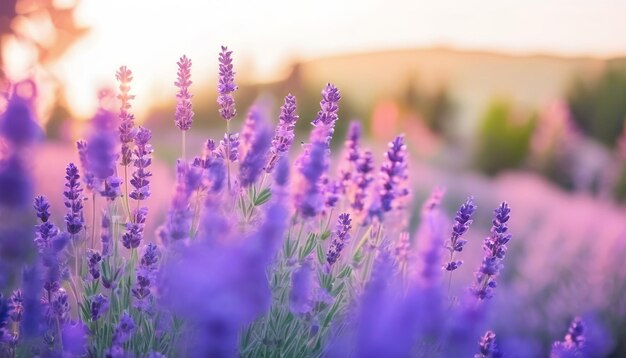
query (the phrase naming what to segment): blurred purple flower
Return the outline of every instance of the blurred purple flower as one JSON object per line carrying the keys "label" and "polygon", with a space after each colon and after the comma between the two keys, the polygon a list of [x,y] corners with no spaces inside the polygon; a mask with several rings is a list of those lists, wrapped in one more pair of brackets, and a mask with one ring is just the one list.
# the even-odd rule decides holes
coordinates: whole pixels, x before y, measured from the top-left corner
{"label": "blurred purple flower", "polygon": [[387,161],[381,166],[380,185],[380,204],[383,212],[390,212],[392,209],[401,209],[400,199],[410,194],[406,185],[408,177],[408,163],[406,146],[404,143],[404,136],[400,135],[389,143],[389,148],[385,155]]}
{"label": "blurred purple flower", "polygon": [[322,176],[327,169],[327,148],[325,143],[318,142],[310,145],[310,148],[305,148],[305,153],[299,158],[299,171],[301,175],[301,180],[298,188],[294,196],[295,205],[299,214],[306,218],[314,217],[321,211],[324,204],[324,199],[320,187],[320,183]]}
{"label": "blurred purple flower", "polygon": [[579,357],[583,356],[583,350],[585,342],[585,327],[580,317],[576,317],[572,322],[563,341],[555,342],[552,347],[551,358],[560,358]]}
{"label": "blurred purple flower", "polygon": [[267,127],[268,126],[263,126],[257,129],[254,140],[249,150],[241,162],[239,174],[240,185],[243,187],[248,187],[254,184],[263,170],[264,163],[271,141],[271,133]]}
{"label": "blurred purple flower", "polygon": [[133,249],[139,247],[144,235],[145,223],[146,217],[149,210],[145,207],[141,207],[133,211],[132,221],[126,224],[126,231],[122,237],[122,245],[128,249]]}
{"label": "blurred purple flower", "polygon": [[88,252],[87,257],[87,261],[89,273],[90,274],[92,279],[97,281],[100,277],[100,263],[102,259],[102,257],[99,252],[90,249]]}
{"label": "blurred purple flower", "polygon": [[87,355],[88,336],[89,330],[82,322],[70,322],[63,325],[62,332],[61,331],[63,346],[63,350],[65,355],[76,357]]}
{"label": "blurred purple flower", "polygon": [[228,51],[228,47],[222,46],[219,56],[219,77],[217,89],[218,95],[217,102],[220,108],[219,111],[220,115],[227,121],[231,120],[236,115],[235,102],[232,93],[238,88],[234,82],[234,74],[232,62],[232,51]]}
{"label": "blurred purple flower", "polygon": [[121,345],[127,342],[132,336],[135,333],[136,327],[135,323],[131,315],[126,311],[124,311],[121,316],[119,321],[113,333],[113,341],[114,345]]}
{"label": "blurred purple flower", "polygon": [[109,305],[109,301],[107,297],[100,293],[90,298],[89,303],[90,316],[92,321],[97,321],[101,317],[108,311]]}
{"label": "blurred purple flower", "polygon": [[9,311],[8,312],[13,322],[19,322],[21,321],[24,310],[22,291],[20,289],[16,289],[11,295],[8,301],[8,307]]}
{"label": "blurred purple flower", "polygon": [[500,351],[496,342],[496,337],[495,333],[491,331],[487,331],[481,338],[479,342],[479,347],[480,353],[473,356],[476,358],[498,358],[502,357],[502,353]]}
{"label": "blurred purple flower", "polygon": [[311,296],[313,269],[312,264],[309,260],[305,260],[299,268],[292,274],[291,287],[289,298],[289,305],[292,312],[296,314],[305,314],[311,310]]}
{"label": "blurred purple flower", "polygon": [[109,256],[111,253],[111,243],[112,231],[110,219],[109,214],[103,210],[101,221],[101,234],[102,252],[102,256]]}
{"label": "blurred purple flower", "polygon": [[32,199],[32,184],[30,176],[21,160],[17,157],[13,155],[3,160],[0,160],[0,205],[15,208],[26,208]]}
{"label": "blurred purple flower", "polygon": [[177,63],[178,67],[177,78],[175,85],[179,88],[179,92],[176,94],[177,102],[175,117],[175,122],[178,128],[183,131],[190,130],[193,119],[194,112],[192,110],[192,105],[191,100],[192,96],[189,92],[189,86],[193,83],[190,79],[191,75],[191,67],[192,63],[190,59],[183,55]]}
{"label": "blurred purple flower", "polygon": [[285,98],[279,117],[279,122],[275,130],[274,136],[272,140],[272,146],[269,154],[269,158],[265,169],[267,173],[271,173],[279,158],[290,149],[293,143],[295,136],[294,132],[296,123],[299,117],[296,112],[296,97],[289,93]]}
{"label": "blurred purple flower", "polygon": [[238,149],[240,144],[239,133],[232,133],[228,134],[224,134],[224,138],[220,142],[219,146],[217,150],[218,157],[232,162],[237,161],[239,157],[239,153]]}
{"label": "blurred purple flower", "polygon": [[355,182],[356,173],[355,173],[361,154],[360,148],[361,130],[360,122],[356,121],[351,121],[348,130],[344,147],[344,156],[340,168],[340,178],[341,192],[346,195],[349,187]]}
{"label": "blurred purple flower", "polygon": [[83,176],[83,182],[87,191],[92,192],[96,186],[94,174],[89,170],[89,164],[87,151],[88,149],[88,143],[84,140],[78,140],[76,144],[82,169]]}
{"label": "blurred purple flower", "polygon": [[110,112],[101,108],[96,114],[92,120],[93,127],[93,131],[87,143],[86,160],[89,169],[97,179],[102,181],[111,176],[115,173],[115,165],[117,158],[117,142],[112,127],[115,121],[115,116]]}
{"label": "blurred purple flower", "polygon": [[36,141],[42,136],[42,132],[37,122],[32,105],[31,101],[21,97],[15,92],[9,100],[6,110],[0,116],[0,135],[4,137],[13,147],[24,147]]}
{"label": "blurred purple flower", "polygon": [[267,124],[266,121],[267,121],[259,105],[253,105],[248,112],[247,116],[239,136],[240,140],[239,153],[242,158],[246,156],[253,145],[257,132],[261,129],[265,129]]}

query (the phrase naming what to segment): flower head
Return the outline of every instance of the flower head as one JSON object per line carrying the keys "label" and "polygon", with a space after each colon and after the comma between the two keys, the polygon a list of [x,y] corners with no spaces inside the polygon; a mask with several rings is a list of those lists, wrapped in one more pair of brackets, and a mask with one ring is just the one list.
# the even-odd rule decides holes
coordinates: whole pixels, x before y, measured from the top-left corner
{"label": "flower head", "polygon": [[228,51],[227,47],[222,46],[219,56],[219,77],[217,89],[218,93],[218,97],[217,102],[220,106],[219,113],[227,121],[233,118],[236,114],[235,103],[232,93],[238,88],[234,82],[234,74],[232,60],[232,51]]}
{"label": "flower head", "polygon": [[94,321],[98,320],[100,317],[106,313],[109,307],[109,301],[107,297],[101,294],[97,294],[90,299],[89,305],[91,320]]}
{"label": "flower head", "polygon": [[350,214],[344,213],[339,215],[334,233],[333,234],[333,239],[327,253],[326,258],[329,265],[334,264],[339,258],[341,252],[346,243],[349,241],[350,237],[349,231],[352,228]]}
{"label": "flower head", "polygon": [[121,316],[117,326],[116,327],[113,334],[113,341],[115,345],[119,345],[123,344],[129,340],[134,333],[136,329],[135,323],[131,315],[126,311],[124,311]]}
{"label": "flower head", "polygon": [[335,123],[338,119],[339,101],[341,97],[339,89],[332,84],[328,83],[322,91],[322,99],[319,104],[321,108],[316,117],[311,124],[315,127],[311,133],[311,142],[317,142],[317,141],[325,143],[328,148],[334,132]]}
{"label": "flower head", "polygon": [[496,337],[495,333],[491,331],[487,331],[480,339],[479,344],[480,353],[473,356],[476,358],[498,358],[502,357],[502,353],[500,351],[496,342]]}
{"label": "flower head", "polygon": [[152,162],[151,156],[153,152],[152,146],[148,143],[152,136],[151,131],[143,127],[139,127],[135,140],[136,147],[134,152],[135,156],[134,163],[135,170],[132,175],[130,182],[133,187],[133,189],[129,196],[138,201],[146,199],[151,195],[149,186],[152,173],[148,169]]}
{"label": "flower head", "polygon": [[381,166],[380,177],[380,204],[383,212],[390,212],[392,209],[401,209],[400,199],[408,195],[409,191],[406,186],[406,182],[408,178],[408,165],[406,145],[404,143],[404,136],[400,135],[389,143],[389,148],[385,155],[386,159],[385,163]]}
{"label": "flower head", "polygon": [[446,244],[446,248],[451,252],[450,260],[443,267],[448,271],[454,271],[462,265],[463,261],[459,260],[453,260],[452,256],[454,252],[461,252],[467,242],[467,241],[461,238],[467,231],[472,223],[472,216],[476,208],[476,206],[473,201],[473,197],[469,197],[463,205],[458,210],[454,219],[455,223],[449,240]]}
{"label": "flower head", "polygon": [[73,235],[77,234],[84,228],[83,202],[82,189],[79,182],[80,176],[77,168],[73,163],[69,163],[66,170],[66,183],[65,185],[66,189],[63,194],[65,199],[64,203],[68,211],[65,218],[67,232]]}
{"label": "flower head", "polygon": [[134,95],[130,94],[130,84],[133,78],[132,75],[132,71],[125,66],[121,66],[116,73],[116,78],[119,83],[119,93],[117,96],[121,103],[119,117],[121,122],[118,128],[120,140],[122,144],[121,153],[121,165],[127,165],[131,163],[132,152],[131,147],[135,135],[134,122],[134,115],[129,112],[131,106],[130,101],[134,99]]}
{"label": "flower head", "polygon": [[578,357],[583,355],[581,355],[585,342],[585,326],[580,317],[576,317],[572,322],[565,337],[564,341],[556,342],[553,344],[551,358],[555,358]]}
{"label": "flower head", "polygon": [[271,143],[271,133],[265,125],[261,128],[258,128],[254,140],[249,150],[241,162],[239,176],[241,187],[248,187],[256,182],[257,179],[263,170],[265,162],[266,155]]}
{"label": "flower head", "polygon": [[126,224],[126,231],[122,237],[122,245],[128,249],[137,248],[140,244],[143,238],[146,218],[148,210],[146,207],[144,207],[134,210],[132,220],[133,221]]}
{"label": "flower head", "polygon": [[279,117],[279,122],[276,128],[274,136],[272,140],[272,146],[269,154],[269,158],[265,169],[267,173],[271,173],[278,160],[284,153],[288,152],[292,145],[295,137],[294,132],[296,122],[299,117],[296,112],[296,97],[289,93],[285,98]]}
{"label": "flower head", "polygon": [[88,143],[84,140],[80,140],[76,142],[82,172],[83,182],[87,191],[92,193],[96,185],[95,180],[94,174],[89,170],[89,163],[87,149],[88,151]]}
{"label": "flower head", "polygon": [[174,84],[180,89],[176,95],[177,101],[175,116],[175,122],[178,128],[183,131],[190,130],[193,119],[194,112],[192,110],[192,105],[191,100],[192,96],[189,92],[189,88],[192,83],[190,79],[191,75],[191,67],[192,63],[190,59],[183,55],[177,63],[178,67],[177,80]]}

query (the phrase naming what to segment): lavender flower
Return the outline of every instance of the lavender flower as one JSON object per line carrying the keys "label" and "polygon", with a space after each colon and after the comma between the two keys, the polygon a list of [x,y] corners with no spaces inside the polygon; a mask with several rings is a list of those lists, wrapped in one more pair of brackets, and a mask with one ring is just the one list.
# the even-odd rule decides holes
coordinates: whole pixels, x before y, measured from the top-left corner
{"label": "lavender flower", "polygon": [[386,153],[386,162],[381,166],[380,183],[380,204],[383,212],[388,212],[392,210],[401,208],[399,200],[409,194],[408,188],[404,185],[408,178],[407,150],[404,141],[404,136],[400,135],[389,143],[389,149]]}
{"label": "lavender flower", "polygon": [[122,237],[122,245],[128,249],[133,249],[139,247],[144,235],[145,222],[148,210],[147,208],[143,207],[135,210],[133,212],[132,222],[126,223],[126,231]]}
{"label": "lavender flower", "polygon": [[455,261],[453,259],[454,252],[462,252],[462,251],[467,241],[461,238],[467,231],[472,223],[473,222],[471,218],[476,208],[473,202],[473,197],[469,197],[463,205],[458,210],[454,219],[455,221],[449,241],[446,243],[446,247],[450,253],[450,259],[443,267],[448,271],[454,271],[462,265],[463,261],[459,260]]}
{"label": "lavender flower", "polygon": [[205,143],[203,147],[203,152],[201,157],[196,156],[193,161],[193,165],[199,168],[205,169],[209,169],[212,164],[219,154],[216,150],[216,142],[212,139],[208,139]]}
{"label": "lavender flower", "polygon": [[232,55],[232,51],[228,51],[227,47],[222,46],[219,56],[219,77],[217,89],[218,93],[218,97],[217,102],[220,107],[219,112],[222,117],[223,118],[228,121],[232,119],[236,115],[235,102],[232,93],[238,88],[234,82],[234,74],[231,55]]}
{"label": "lavender flower", "polygon": [[37,120],[33,113],[34,112],[31,101],[28,99],[20,97],[17,93],[14,93],[9,100],[6,110],[0,116],[0,134],[14,147],[24,147],[36,141],[41,135],[41,130],[37,123]]}
{"label": "lavender flower", "polygon": [[73,163],[69,163],[66,169],[66,183],[65,185],[66,189],[63,194],[65,198],[64,203],[69,210],[65,217],[66,226],[67,232],[74,236],[80,232],[84,227],[83,204],[82,189],[79,182],[80,176],[77,168]]}
{"label": "lavender flower", "polygon": [[360,144],[361,128],[359,121],[351,121],[344,147],[344,158],[340,170],[340,179],[339,183],[341,188],[341,192],[345,195],[348,189],[352,184],[354,182],[353,177],[357,168],[361,153],[359,148]]}
{"label": "lavender flower", "polygon": [[334,208],[337,204],[339,200],[341,192],[341,183],[335,180],[329,179],[327,175],[324,175],[321,181],[321,184],[323,191],[325,199],[324,204],[325,208]]}
{"label": "lavender flower", "polygon": [[101,108],[92,120],[94,127],[94,131],[89,139],[86,154],[86,159],[89,169],[97,179],[102,181],[115,174],[115,163],[117,158],[116,147],[117,145],[115,136],[113,134],[112,127],[115,121],[115,116],[110,112]]}
{"label": "lavender flower", "polygon": [[108,311],[109,305],[109,301],[107,297],[101,294],[98,294],[90,298],[89,304],[90,316],[92,321],[97,321],[101,317]]}
{"label": "lavender flower", "polygon": [[102,256],[109,256],[111,253],[111,239],[112,235],[111,224],[109,215],[103,211],[101,221],[101,234],[102,252]]}
{"label": "lavender flower", "polygon": [[24,165],[19,157],[12,155],[4,160],[0,159],[0,205],[4,205],[8,207],[20,208],[24,208],[29,204],[32,197],[32,183],[29,175]]}
{"label": "lavender flower", "polygon": [[327,253],[326,258],[329,265],[333,265],[339,258],[341,252],[346,243],[350,240],[350,236],[349,232],[352,227],[351,224],[351,219],[349,214],[345,213],[339,215],[335,231],[333,234],[333,239]]}
{"label": "lavender flower", "polygon": [[335,123],[338,119],[338,103],[341,98],[340,92],[337,87],[329,83],[328,83],[322,91],[322,99],[320,103],[321,108],[312,124],[315,127],[311,133],[311,142],[320,142],[325,143],[328,148],[334,132]]}
{"label": "lavender flower", "polygon": [[255,183],[258,177],[263,170],[264,160],[270,145],[271,137],[271,133],[265,125],[263,128],[259,128],[255,136],[254,141],[249,151],[241,162],[239,176],[241,187],[248,187]]}
{"label": "lavender flower", "polygon": [[106,178],[103,183],[103,187],[99,194],[111,201],[120,196],[121,194],[121,190],[122,180],[118,177],[113,175]]}
{"label": "lavender flower", "polygon": [[551,358],[557,358],[578,357],[582,356],[585,340],[585,327],[580,317],[576,317],[572,322],[565,337],[564,341],[560,342],[555,342],[552,347]]}
{"label": "lavender flower", "polygon": [[256,137],[256,133],[260,130],[266,129],[266,120],[258,106],[253,106],[249,111],[240,134],[240,139],[239,152],[241,157],[245,157],[253,145]]}
{"label": "lavender flower", "polygon": [[141,259],[141,264],[136,273],[136,285],[132,290],[133,296],[137,299],[135,303],[136,307],[141,310],[147,310],[149,307],[149,302],[148,297],[150,296],[151,292],[150,288],[156,277],[155,272],[156,274],[157,264],[160,257],[160,253],[156,245],[151,243],[146,246],[144,254]]}
{"label": "lavender flower", "polygon": [[59,323],[64,323],[68,321],[70,308],[69,302],[69,298],[66,292],[62,287],[57,291],[56,291],[52,297],[52,300],[48,304],[48,308],[46,316],[50,323],[54,322],[58,320]]}
{"label": "lavender flower", "polygon": [[188,239],[190,234],[191,226],[192,214],[189,207],[190,203],[190,197],[200,184],[201,180],[201,170],[196,167],[188,165],[182,161],[178,161],[177,166],[177,178],[175,191],[170,209],[168,212],[165,225],[161,229],[162,238],[167,244]]}
{"label": "lavender flower", "polygon": [[89,170],[88,152],[88,143],[84,140],[78,140],[76,144],[82,169],[83,176],[83,182],[87,191],[92,192],[96,186],[94,174]]}
{"label": "lavender flower", "polygon": [[508,231],[507,223],[510,217],[510,209],[507,203],[503,202],[494,212],[493,225],[491,229],[491,234],[483,241],[483,250],[485,254],[478,272],[476,274],[476,281],[472,291],[479,300],[487,299],[492,297],[492,291],[496,286],[496,278],[502,266],[502,261],[505,257],[507,248],[506,245],[511,239],[511,235]]}
{"label": "lavender flower", "polygon": [[480,353],[473,356],[476,358],[498,358],[503,357],[501,353],[496,342],[496,337],[495,333],[491,331],[487,331],[481,338],[479,345]]}
{"label": "lavender flower", "polygon": [[365,208],[368,195],[367,193],[370,186],[374,179],[372,173],[374,169],[373,158],[371,151],[364,151],[357,162],[353,179],[354,185],[354,193],[351,200],[351,206],[355,213],[359,214],[363,212]]}
{"label": "lavender flower", "polygon": [[134,162],[135,170],[133,174],[133,178],[130,181],[134,188],[132,192],[128,195],[132,198],[138,201],[146,199],[150,196],[149,180],[152,175],[147,169],[152,163],[151,155],[153,152],[152,146],[148,142],[152,136],[150,130],[139,126],[135,139],[136,148],[134,152],[135,156]]}
{"label": "lavender flower", "polygon": [[89,250],[87,257],[88,269],[92,279],[97,281],[100,277],[100,263],[102,259],[102,257],[99,252],[98,252],[94,250]]}
{"label": "lavender flower", "polygon": [[299,171],[301,175],[301,179],[298,190],[294,196],[297,212],[304,217],[307,218],[316,216],[321,210],[324,204],[322,193],[320,189],[320,181],[327,168],[327,148],[325,143],[316,142],[312,144],[305,152],[299,160]]}
{"label": "lavender flower", "polygon": [[429,198],[424,204],[421,211],[421,221],[417,236],[419,254],[421,257],[421,264],[419,268],[420,282],[424,288],[438,287],[441,279],[441,271],[440,264],[442,260],[442,251],[444,240],[444,228],[446,223],[444,216],[439,207],[443,196],[445,192],[444,188],[437,187],[433,191]]}
{"label": "lavender flower", "polygon": [[136,328],[135,322],[128,312],[124,311],[121,316],[117,326],[116,327],[113,334],[113,339],[114,345],[121,345],[127,342],[135,332]]}
{"label": "lavender flower", "polygon": [[34,203],[34,207],[36,212],[36,216],[44,223],[48,221],[48,220],[50,216],[49,208],[50,210],[50,205],[48,201],[45,197],[41,196],[37,196],[35,199]]}
{"label": "lavender flower", "polygon": [[189,92],[189,88],[192,83],[190,79],[191,75],[191,67],[192,63],[190,59],[183,55],[177,63],[178,67],[177,80],[174,84],[180,89],[176,96],[177,98],[177,103],[175,115],[175,122],[178,128],[183,131],[190,130],[193,119],[192,105],[191,100],[192,96]]}
{"label": "lavender flower", "polygon": [[40,253],[44,251],[50,244],[52,240],[59,233],[59,229],[55,225],[48,221],[51,213],[49,211],[50,205],[47,199],[42,196],[37,196],[35,200],[34,206],[37,216],[43,223],[36,225],[35,239],[34,241]]}
{"label": "lavender flower", "polygon": [[119,117],[121,122],[118,128],[120,141],[122,145],[121,150],[121,164],[125,166],[131,163],[132,157],[132,151],[131,146],[135,136],[134,121],[134,115],[129,112],[131,106],[130,101],[136,97],[130,94],[130,84],[133,78],[132,75],[132,71],[125,66],[121,66],[116,73],[116,78],[119,83],[119,93],[117,97],[121,102],[120,112]]}
{"label": "lavender flower", "polygon": [[285,98],[279,117],[279,122],[276,128],[274,136],[272,140],[272,146],[269,154],[269,158],[265,169],[267,173],[271,173],[278,160],[284,153],[288,152],[292,145],[295,137],[294,133],[295,125],[299,117],[296,112],[296,97],[289,93]]}
{"label": "lavender flower", "polygon": [[239,157],[239,153],[238,149],[240,144],[239,137],[239,133],[232,133],[228,134],[225,134],[224,137],[220,142],[217,152],[218,157],[232,162],[237,161]]}
{"label": "lavender flower", "polygon": [[76,357],[85,356],[87,352],[88,336],[88,329],[82,322],[70,322],[63,325],[61,333],[63,344],[63,351],[65,355]]}
{"label": "lavender flower", "polygon": [[293,313],[298,314],[303,314],[311,310],[311,283],[313,272],[311,262],[307,260],[292,274],[291,289],[289,297],[290,308]]}

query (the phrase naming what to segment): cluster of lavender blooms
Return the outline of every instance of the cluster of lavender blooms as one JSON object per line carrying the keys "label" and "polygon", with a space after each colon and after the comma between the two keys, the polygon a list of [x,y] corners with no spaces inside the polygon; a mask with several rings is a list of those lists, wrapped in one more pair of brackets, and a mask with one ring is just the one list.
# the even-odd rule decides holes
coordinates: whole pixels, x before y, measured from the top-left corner
{"label": "cluster of lavender blooms", "polygon": [[[153,219],[144,201],[151,197],[152,134],[149,129],[136,125],[130,111],[132,72],[124,66],[117,71],[119,110],[118,116],[102,101],[87,139],[76,142],[81,165],[66,165],[63,220],[53,217],[47,197],[33,196],[24,154],[38,136],[31,100],[14,95],[0,121],[0,132],[11,150],[0,161],[0,255],[0,356],[194,357],[275,356],[383,357],[430,356],[459,357],[502,357],[504,353],[495,332],[488,330],[488,314],[512,235],[508,228],[511,210],[505,201],[494,210],[491,231],[482,244],[484,255],[472,285],[462,292],[443,283],[445,274],[464,268],[455,255],[479,246],[464,239],[477,209],[472,196],[458,208],[452,227],[441,205],[445,191],[437,187],[422,207],[418,230],[412,235],[406,218],[412,209],[407,142],[402,135],[392,139],[377,168],[373,151],[363,146],[359,122],[351,122],[338,171],[331,170],[331,142],[339,116],[340,89],[330,83],[325,86],[308,142],[303,144],[292,166],[289,161],[298,116],[296,97],[287,94],[274,131],[260,109],[251,108],[240,135],[230,127],[236,118],[232,53],[224,46],[219,56],[218,104],[221,117],[226,120],[226,132],[221,140],[208,139],[197,157],[185,159],[185,134],[192,125],[191,60],[184,55],[178,63],[176,125],[183,132],[181,156],[176,165],[176,182],[167,214],[156,233],[146,232],[146,221]],[[583,320],[576,318],[564,338],[552,346],[552,357],[591,356]],[[97,201],[103,210],[89,221],[84,211],[90,207],[95,212]]]}

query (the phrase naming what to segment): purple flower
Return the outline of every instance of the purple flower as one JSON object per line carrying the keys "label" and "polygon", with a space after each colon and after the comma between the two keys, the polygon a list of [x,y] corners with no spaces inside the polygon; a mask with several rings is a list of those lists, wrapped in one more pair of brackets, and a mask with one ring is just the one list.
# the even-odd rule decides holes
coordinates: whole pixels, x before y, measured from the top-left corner
{"label": "purple flower", "polygon": [[220,142],[217,152],[218,157],[232,162],[237,161],[239,156],[238,149],[240,144],[239,137],[239,133],[231,133],[229,134],[224,134],[224,138]]}
{"label": "purple flower", "polygon": [[295,137],[294,133],[295,125],[299,117],[296,112],[296,97],[289,93],[285,98],[279,117],[279,122],[276,128],[274,136],[272,140],[272,146],[269,155],[268,163],[265,168],[267,173],[271,173],[278,160],[284,153],[288,152],[292,145]]}
{"label": "purple flower", "polygon": [[51,213],[49,211],[50,205],[47,199],[41,195],[35,198],[34,206],[37,216],[43,223],[36,225],[35,237],[34,241],[40,253],[44,251],[50,244],[53,238],[59,233],[59,229],[55,225],[48,221]]}
{"label": "purple flower", "polygon": [[264,127],[258,129],[251,147],[241,162],[239,174],[240,184],[243,187],[248,187],[255,183],[258,177],[263,170],[263,167],[265,163],[264,159],[265,159],[270,145],[271,137],[271,133],[265,125]]}
{"label": "purple flower", "polygon": [[33,113],[34,111],[29,100],[21,97],[15,92],[9,100],[6,110],[0,116],[0,134],[15,147],[23,147],[37,140],[42,135],[41,130],[37,123],[37,120]]}
{"label": "purple flower", "polygon": [[421,213],[421,221],[417,236],[418,249],[421,260],[420,261],[419,273],[422,286],[426,288],[437,287],[441,279],[441,272],[442,250],[444,242],[444,229],[446,225],[445,218],[439,207],[445,190],[437,186],[433,191],[428,200],[424,203]]}
{"label": "purple flower", "polygon": [[263,114],[256,104],[255,106],[251,107],[248,113],[239,137],[241,142],[239,148],[239,152],[241,157],[245,157],[253,145],[256,136],[256,132],[261,129],[265,129],[266,123],[266,119]]}
{"label": "purple flower", "polygon": [[584,347],[585,339],[585,327],[580,317],[576,317],[572,322],[565,337],[564,341],[556,342],[553,345],[551,354],[551,358],[555,358],[578,357],[583,356],[582,351]]}
{"label": "purple flower", "polygon": [[404,136],[400,135],[389,143],[389,148],[385,155],[387,161],[381,166],[380,183],[380,204],[383,212],[388,212],[394,209],[400,209],[401,207],[399,200],[409,194],[406,184],[408,177],[407,149],[404,143]]}
{"label": "purple flower", "polygon": [[310,140],[312,142],[320,142],[325,143],[327,148],[329,148],[334,131],[335,124],[338,119],[338,103],[341,98],[338,88],[333,85],[328,83],[322,91],[322,99],[320,103],[321,108],[316,117],[311,124],[315,127],[311,133]]}
{"label": "purple flower", "polygon": [[161,255],[160,251],[156,245],[150,242],[146,247],[145,251],[142,257],[140,262],[142,266],[152,270],[156,269],[156,265]]}
{"label": "purple flower", "polygon": [[337,204],[340,198],[341,190],[341,185],[339,181],[329,179],[327,175],[322,176],[321,185],[325,196],[324,206],[327,208],[334,208]]}
{"label": "purple flower", "polygon": [[276,167],[276,170],[274,174],[274,179],[277,186],[280,187],[285,188],[289,181],[290,175],[290,171],[289,162],[287,158],[283,158],[278,160]]}
{"label": "purple flower", "polygon": [[90,298],[89,305],[91,321],[95,321],[101,317],[108,311],[109,305],[109,301],[107,297],[101,294],[97,294]]}
{"label": "purple flower", "polygon": [[151,131],[143,127],[139,127],[135,140],[136,148],[134,152],[135,156],[134,162],[135,170],[130,181],[134,188],[129,195],[132,198],[139,201],[142,200],[147,199],[150,195],[149,181],[152,173],[146,169],[151,165],[152,160],[151,155],[153,152],[152,146],[148,142],[152,136]]}
{"label": "purple flower", "polygon": [[311,287],[313,271],[311,263],[308,259],[292,274],[291,288],[289,298],[290,308],[293,313],[298,314],[303,314],[311,310]]}
{"label": "purple flower", "polygon": [[506,244],[510,241],[511,235],[508,231],[507,223],[510,217],[510,209],[507,203],[503,202],[494,212],[494,217],[490,235],[484,239],[483,246],[484,255],[481,266],[476,274],[476,280],[472,291],[477,298],[481,300],[491,298],[493,295],[492,291],[496,286],[496,278],[500,271],[502,266],[502,261],[505,257],[507,248]]}
{"label": "purple flower", "polygon": [[234,74],[231,55],[232,55],[232,51],[228,51],[227,47],[222,46],[219,56],[219,77],[217,89],[218,93],[218,97],[217,102],[220,107],[219,112],[222,117],[223,118],[228,121],[236,115],[235,102],[232,93],[238,88],[234,82]]}
{"label": "purple flower", "polygon": [[111,175],[104,180],[102,188],[100,191],[100,195],[106,198],[110,201],[112,201],[116,198],[121,195],[121,189],[122,179],[114,175]]}
{"label": "purple flower", "polygon": [[125,66],[121,66],[116,73],[116,78],[119,83],[119,93],[117,97],[121,102],[120,112],[119,117],[121,122],[118,128],[121,145],[121,164],[125,166],[131,163],[132,155],[131,146],[135,135],[134,124],[134,115],[129,112],[131,106],[130,101],[136,97],[130,94],[130,84],[133,78],[132,75],[132,71]]}
{"label": "purple flower", "polygon": [[202,174],[201,169],[187,164],[181,161],[177,161],[177,177],[175,190],[171,206],[168,212],[165,224],[161,229],[162,239],[165,240],[164,244],[168,244],[177,241],[185,240],[189,238],[191,227],[192,213],[190,209],[190,200],[191,196],[201,183]]}
{"label": "purple flower", "polygon": [[354,186],[354,193],[351,202],[351,206],[355,213],[360,213],[364,211],[368,194],[368,190],[374,179],[372,173],[374,171],[373,154],[369,151],[364,151],[357,162],[353,178]]}
{"label": "purple flower", "polygon": [[361,126],[358,121],[351,121],[344,147],[344,155],[343,162],[340,169],[340,180],[341,192],[346,195],[348,189],[353,183],[354,181],[353,177],[356,177],[355,171],[358,165],[361,153],[360,148]]}
{"label": "purple flower", "polygon": [[89,164],[87,151],[88,149],[88,143],[84,140],[78,140],[76,144],[82,169],[83,176],[83,182],[87,191],[92,192],[96,186],[94,174],[89,170]]}
{"label": "purple flower", "polygon": [[123,246],[129,249],[138,248],[143,238],[146,218],[148,210],[146,207],[142,207],[135,210],[133,212],[132,222],[126,223],[126,232],[123,234],[122,239]]}
{"label": "purple flower", "polygon": [[301,175],[301,179],[297,191],[294,196],[297,211],[305,218],[314,217],[321,211],[324,204],[322,193],[320,189],[320,182],[324,173],[327,169],[327,148],[325,143],[317,142],[305,148],[305,152],[299,159],[299,171]]}
{"label": "purple flower", "polygon": [[108,214],[103,210],[101,221],[101,234],[102,252],[102,256],[109,256],[111,253],[111,243],[112,231],[110,218]]}
{"label": "purple flower", "polygon": [[79,182],[80,176],[77,168],[73,163],[69,163],[66,169],[66,183],[65,185],[66,189],[63,193],[64,197],[64,203],[69,212],[66,214],[65,219],[67,232],[74,236],[80,232],[84,227],[83,202],[82,189]]}
{"label": "purple flower", "polygon": [[89,250],[88,252],[87,259],[88,267],[90,275],[93,280],[98,280],[100,277],[100,263],[102,259],[102,257],[99,252],[98,252],[94,250]]}
{"label": "purple flower", "polygon": [[70,307],[69,302],[69,298],[66,292],[63,288],[59,288],[52,296],[52,300],[48,304],[48,309],[46,315],[49,322],[55,322],[57,319],[59,323],[64,323],[68,321],[69,317]]}
{"label": "purple flower", "polygon": [[341,252],[346,243],[350,240],[350,236],[349,232],[352,227],[351,224],[351,219],[349,214],[345,213],[339,215],[336,227],[334,232],[332,241],[327,253],[326,258],[329,265],[333,265],[339,258]]}
{"label": "purple flower", "polygon": [[141,259],[141,264],[136,273],[136,285],[132,290],[133,296],[137,299],[135,305],[138,309],[143,310],[149,309],[149,297],[151,293],[151,286],[154,280],[158,261],[160,257],[160,253],[156,245],[151,243],[146,246],[144,254]]}
{"label": "purple flower", "polygon": [[450,253],[450,259],[443,267],[448,271],[454,271],[462,265],[463,261],[459,260],[455,261],[453,259],[454,252],[462,252],[462,251],[467,241],[461,238],[467,231],[472,223],[472,216],[477,207],[473,202],[473,197],[469,197],[463,205],[458,210],[454,219],[455,221],[449,241],[446,243],[446,247]]}
{"label": "purple flower", "polygon": [[8,207],[20,208],[24,208],[29,204],[32,199],[32,184],[30,176],[21,160],[16,156],[13,155],[4,160],[0,160],[0,205],[4,205]]}
{"label": "purple flower", "polygon": [[117,158],[117,141],[113,133],[113,127],[115,120],[115,116],[110,112],[101,108],[92,120],[94,126],[94,130],[88,142],[86,153],[86,159],[89,169],[97,179],[102,181],[114,174],[115,170],[115,165]]}
{"label": "purple flower", "polygon": [[35,199],[34,204],[34,208],[36,212],[36,216],[44,223],[48,221],[48,220],[50,216],[49,208],[50,210],[50,205],[47,199],[43,196],[37,196]]}
{"label": "purple flower", "polygon": [[203,147],[203,152],[201,157],[195,157],[193,163],[194,166],[204,169],[209,169],[209,168],[219,154],[216,151],[216,142],[212,139],[208,139],[205,143]]}
{"label": "purple flower", "polygon": [[70,356],[77,357],[86,355],[87,351],[88,337],[88,329],[82,322],[69,322],[64,324],[61,332],[63,344],[63,350],[66,356]]}
{"label": "purple flower", "polygon": [[189,86],[193,83],[190,79],[191,75],[191,67],[192,63],[190,59],[183,55],[177,63],[178,67],[177,80],[174,84],[180,89],[176,96],[177,100],[177,103],[175,115],[175,122],[178,128],[183,131],[186,131],[190,129],[193,119],[194,112],[192,110],[192,105],[191,100],[192,96],[189,92]]}
{"label": "purple flower", "polygon": [[480,339],[479,344],[480,353],[473,356],[476,358],[498,358],[502,357],[502,353],[500,351],[496,342],[496,337],[495,333],[491,331],[487,331]]}
{"label": "purple flower", "polygon": [[117,326],[115,328],[113,335],[113,339],[114,345],[121,345],[127,342],[135,332],[136,328],[135,322],[128,312],[124,311],[121,316]]}

